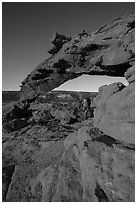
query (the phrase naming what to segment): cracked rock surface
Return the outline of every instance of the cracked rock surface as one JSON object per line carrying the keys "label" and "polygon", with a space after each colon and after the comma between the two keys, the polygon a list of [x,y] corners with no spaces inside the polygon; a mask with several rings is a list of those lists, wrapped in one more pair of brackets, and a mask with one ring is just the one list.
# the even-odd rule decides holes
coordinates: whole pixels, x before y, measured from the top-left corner
{"label": "cracked rock surface", "polygon": [[101,133],[98,129],[91,127],[92,125],[91,119],[89,119],[80,123],[80,129],[75,126],[70,126],[69,132],[65,125],[63,130],[58,130],[54,124],[54,131],[43,126],[36,125],[20,131],[12,133],[3,145],[3,172],[4,176],[3,183],[3,200],[9,202],[63,202],[72,202],[93,202],[106,201],[110,202],[117,201],[134,201],[134,153],[134,146],[126,143],[121,143],[108,136]]}

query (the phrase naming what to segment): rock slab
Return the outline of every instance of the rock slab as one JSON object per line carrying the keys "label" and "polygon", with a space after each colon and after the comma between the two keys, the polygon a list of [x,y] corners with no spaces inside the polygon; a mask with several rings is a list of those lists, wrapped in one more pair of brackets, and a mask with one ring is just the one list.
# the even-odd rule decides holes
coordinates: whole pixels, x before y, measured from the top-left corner
{"label": "rock slab", "polygon": [[[68,134],[66,138],[60,138],[61,132],[56,133],[54,138],[52,133],[45,128],[40,126],[36,126],[21,133],[18,132],[18,136],[14,133],[3,145],[3,201],[10,202],[89,202],[133,202],[135,198],[134,158],[134,145],[128,145],[125,143],[121,143],[106,135],[104,135],[95,128],[91,128],[91,121],[89,120],[83,123],[79,129]],[[47,138],[50,133],[51,135],[50,139]]]}

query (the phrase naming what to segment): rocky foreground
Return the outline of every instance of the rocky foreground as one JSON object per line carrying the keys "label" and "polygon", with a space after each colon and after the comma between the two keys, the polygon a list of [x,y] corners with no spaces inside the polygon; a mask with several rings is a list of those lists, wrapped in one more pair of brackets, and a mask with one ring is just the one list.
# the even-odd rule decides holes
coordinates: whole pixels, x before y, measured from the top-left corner
{"label": "rocky foreground", "polygon": [[[129,15],[113,20],[109,25],[105,25],[93,33],[88,34],[84,31],[79,34],[76,38],[70,38],[57,34],[52,39],[53,46],[49,52],[52,56],[39,65],[22,83],[21,94],[21,98],[19,102],[9,105],[3,115],[3,201],[10,202],[45,202],[51,201],[60,202],[64,201],[77,202],[83,201],[84,202],[117,202],[121,201],[126,202],[135,201],[135,133],[134,135],[135,123],[134,115],[135,111],[134,103],[135,87],[135,54],[134,45],[135,23],[134,15]],[[83,74],[96,75],[120,76],[125,77],[129,84],[126,86],[120,82],[111,84],[107,86],[100,87],[98,95],[92,99],[92,104],[91,111],[86,119],[78,101],[63,104],[59,107],[56,103],[50,102],[41,102],[37,100],[39,96],[49,91],[70,79],[78,77]]]}

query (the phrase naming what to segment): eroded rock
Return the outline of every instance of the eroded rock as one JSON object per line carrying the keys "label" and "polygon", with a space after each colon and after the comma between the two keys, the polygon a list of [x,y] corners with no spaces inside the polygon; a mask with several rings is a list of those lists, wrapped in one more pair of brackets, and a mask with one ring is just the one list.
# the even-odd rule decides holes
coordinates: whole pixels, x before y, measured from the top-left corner
{"label": "eroded rock", "polygon": [[121,90],[115,89],[114,90],[114,85],[118,85],[116,84],[110,85],[104,87],[103,91],[100,91],[98,96],[97,97],[94,101],[96,105],[96,108],[94,114],[94,125],[97,127],[106,134],[111,136],[116,139],[130,143],[134,143],[135,141],[135,85],[136,84],[132,83],[126,87]]}
{"label": "eroded rock", "polygon": [[[21,90],[22,96],[20,102],[16,104],[6,113],[3,121],[6,122],[14,128],[13,132],[3,134],[3,201],[10,202],[121,202],[135,202],[135,152],[134,137],[135,121],[134,117],[135,73],[134,65],[135,59],[134,41],[135,23],[133,14],[115,19],[109,24],[103,26],[94,33],[88,34],[84,31],[75,38],[71,39],[61,35],[56,35],[52,41],[54,46],[49,52],[53,55],[43,62],[23,81]],[[34,102],[38,95],[44,93],[53,89],[70,79],[75,78],[83,74],[117,76],[125,76],[129,84],[126,88],[122,83],[114,83],[110,85],[99,88],[99,94],[92,105],[95,109],[94,114],[94,124],[91,118],[85,121],[81,121],[81,112],[78,116],[79,109],[69,110],[53,108],[51,104],[36,104]],[[27,125],[30,120],[35,120],[34,124]],[[40,125],[42,119],[45,123]],[[14,131],[17,126],[19,131]]]}
{"label": "eroded rock", "polygon": [[7,112],[4,113],[3,116],[2,120],[3,126],[4,129],[9,132],[12,131],[19,130],[19,129],[28,125],[28,121],[29,119],[32,115],[32,110],[30,108],[30,104],[26,101],[24,102],[19,102],[15,104],[12,105]]}
{"label": "eroded rock", "polygon": [[127,70],[127,72],[125,72],[125,78],[127,79],[128,83],[134,83],[135,81],[135,66],[132,67]]}
{"label": "eroded rock", "polygon": [[[74,202],[101,202],[99,201],[118,202],[122,201],[129,202],[134,201],[135,194],[134,189],[135,185],[134,181],[134,145],[132,146],[120,143],[108,136],[103,135],[99,130],[92,128],[90,122],[86,122],[85,125],[78,130],[69,135],[66,139],[55,141],[44,141],[41,137],[42,131],[40,126],[37,135],[37,145],[34,141],[35,136],[33,132],[29,130],[20,137],[15,138],[10,144],[7,140],[3,146],[4,154],[4,167],[9,160],[8,166],[14,165],[15,167],[12,173],[12,178],[9,174],[9,182],[6,188],[4,196],[5,201],[12,202],[69,202],[67,201]],[[39,127],[35,127],[35,134],[37,129]],[[45,129],[45,136],[48,132]],[[58,133],[55,137],[59,137]]]}
{"label": "eroded rock", "polygon": [[53,45],[53,47],[48,51],[49,53],[54,55],[55,54],[61,49],[64,43],[66,43],[72,39],[70,38],[69,38],[63,35],[56,33],[55,33],[52,38],[51,41]]}
{"label": "eroded rock", "polygon": [[[130,60],[135,58],[134,45],[134,27],[128,26],[134,24],[134,15],[127,15],[122,18],[118,18],[109,24],[102,27],[97,31],[93,33],[89,34],[83,33],[83,34],[68,41],[67,37],[59,37],[55,36],[54,43],[58,42],[61,47],[56,54],[52,56],[36,67],[36,68],[22,83],[21,94],[22,92],[22,99],[26,100],[32,98],[36,95],[49,91],[57,87],[62,84],[68,80],[78,77],[83,74],[96,75],[123,76],[127,69],[131,67]],[[60,38],[64,40],[59,41]]]}

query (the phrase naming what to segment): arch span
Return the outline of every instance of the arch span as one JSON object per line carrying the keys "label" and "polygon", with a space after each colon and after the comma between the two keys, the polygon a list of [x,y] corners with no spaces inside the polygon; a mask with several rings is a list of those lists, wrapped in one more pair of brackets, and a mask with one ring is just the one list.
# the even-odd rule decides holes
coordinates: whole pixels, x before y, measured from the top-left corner
{"label": "arch span", "polygon": [[117,77],[101,76],[93,76],[87,75],[83,75],[79,77],[68,81],[61,85],[57,88],[53,89],[56,90],[73,91],[77,91],[94,92],[98,92],[99,87],[103,85],[108,85],[115,82],[121,82],[125,85],[128,85],[128,83],[124,77]]}
{"label": "arch span", "polygon": [[134,37],[135,27],[131,25],[134,23],[134,15],[129,15],[122,18],[116,19],[109,24],[102,27],[97,31],[90,34],[88,34],[84,31],[76,37],[72,39],[58,34],[55,35],[54,39],[52,39],[53,46],[50,52],[53,55],[35,68],[22,83],[21,90],[21,96],[22,100],[32,99],[37,95],[42,94],[60,86],[62,84],[67,81],[78,77],[84,74],[91,75],[101,75],[119,77],[124,77],[124,73],[133,65],[135,56],[134,45]]}

